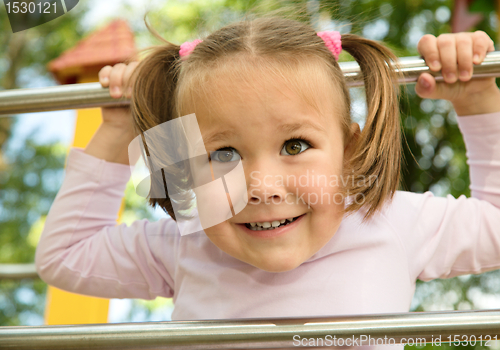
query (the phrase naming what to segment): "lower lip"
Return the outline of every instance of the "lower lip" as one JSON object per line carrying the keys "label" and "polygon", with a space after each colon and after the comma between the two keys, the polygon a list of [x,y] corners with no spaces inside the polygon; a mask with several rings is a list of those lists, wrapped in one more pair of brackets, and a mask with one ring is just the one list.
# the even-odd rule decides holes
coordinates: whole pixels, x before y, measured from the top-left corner
{"label": "lower lip", "polygon": [[252,230],[247,228],[245,224],[236,224],[239,226],[249,235],[261,238],[272,238],[286,234],[287,232],[296,227],[306,214],[303,214],[295,220],[287,225],[276,228],[272,230]]}

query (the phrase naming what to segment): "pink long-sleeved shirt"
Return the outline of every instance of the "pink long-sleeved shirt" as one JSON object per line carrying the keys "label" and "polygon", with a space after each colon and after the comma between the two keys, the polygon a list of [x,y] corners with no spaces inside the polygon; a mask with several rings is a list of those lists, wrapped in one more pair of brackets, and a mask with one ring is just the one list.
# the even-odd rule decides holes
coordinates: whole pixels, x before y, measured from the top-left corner
{"label": "pink long-sleeved shirt", "polygon": [[160,296],[174,298],[173,320],[189,320],[229,318],[298,317],[337,315],[408,312],[417,279],[428,280],[482,272],[500,268],[500,113],[474,116],[458,117],[459,126],[466,142],[468,161],[470,166],[472,198],[435,197],[429,192],[421,194],[398,191],[391,202],[368,224],[361,224],[361,213],[346,217],[331,240],[311,258],[292,271],[277,273],[266,272],[238,260],[221,251],[203,234],[180,236],[176,224],[170,217],[154,222],[139,220],[130,225],[116,225],[117,214],[130,173],[129,166],[106,162],[83,153],[81,149],[72,149],[68,157],[65,180],[51,208],[36,254],[37,270],[44,281],[59,288],[78,293],[110,298],[137,298],[150,299]]}

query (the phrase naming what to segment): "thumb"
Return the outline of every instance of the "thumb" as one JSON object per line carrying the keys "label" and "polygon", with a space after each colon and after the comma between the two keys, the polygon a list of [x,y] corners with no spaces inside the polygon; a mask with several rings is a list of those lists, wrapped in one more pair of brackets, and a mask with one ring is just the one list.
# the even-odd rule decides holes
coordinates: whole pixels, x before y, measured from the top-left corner
{"label": "thumb", "polygon": [[415,87],[415,90],[418,96],[422,98],[432,98],[432,97],[435,93],[436,87],[436,83],[435,79],[431,75],[427,73],[424,73],[419,76],[417,83]]}
{"label": "thumb", "polygon": [[436,83],[435,78],[431,75],[427,73],[422,73],[418,79],[415,88],[416,94],[422,98],[439,99],[443,98],[442,84]]}

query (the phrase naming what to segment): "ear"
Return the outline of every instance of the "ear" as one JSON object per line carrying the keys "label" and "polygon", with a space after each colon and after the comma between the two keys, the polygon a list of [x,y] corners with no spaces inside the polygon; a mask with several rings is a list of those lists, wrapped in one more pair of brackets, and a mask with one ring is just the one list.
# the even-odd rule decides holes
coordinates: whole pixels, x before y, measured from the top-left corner
{"label": "ear", "polygon": [[346,145],[344,149],[344,159],[349,159],[359,138],[361,131],[358,123],[351,123],[350,130],[351,139],[349,141]]}

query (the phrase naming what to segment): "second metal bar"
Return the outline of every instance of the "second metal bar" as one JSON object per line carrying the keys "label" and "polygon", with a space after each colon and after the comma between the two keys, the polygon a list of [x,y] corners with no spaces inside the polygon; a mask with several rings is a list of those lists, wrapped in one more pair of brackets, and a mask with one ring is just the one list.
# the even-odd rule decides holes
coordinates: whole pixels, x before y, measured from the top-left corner
{"label": "second metal bar", "polygon": [[[0,327],[0,349],[28,349],[44,350],[71,349],[156,349],[233,349],[292,348],[303,347],[312,345],[310,339],[338,341],[330,345],[345,346],[348,338],[351,345],[394,345],[407,343],[413,345],[418,341],[436,344],[438,338],[440,343],[449,341],[458,342],[462,345],[474,342],[497,339],[500,334],[500,310],[483,310],[479,311],[434,312],[307,318],[256,319],[168,322],[34,327]],[[353,339],[357,339],[356,343],[352,344]]]}
{"label": "second metal bar", "polygon": [[38,278],[38,276],[34,262],[29,264],[0,264],[0,280],[5,279],[17,280],[18,279],[29,279]]}
{"label": "second metal bar", "polygon": [[[107,106],[112,107],[125,106],[129,104],[129,100],[124,98],[116,100],[111,97],[107,88],[102,88],[99,83],[88,83],[31,89],[23,89],[0,91],[0,115],[9,115],[23,113],[49,111],[86,108],[101,107]],[[441,74],[431,72],[424,60],[418,57],[406,57],[400,59],[400,66],[405,78],[399,83],[406,84],[415,83],[419,76],[425,72],[433,73],[437,80],[442,80]],[[492,77],[500,77],[500,51],[488,53],[483,63],[474,67],[473,78]],[[341,62],[340,66],[350,87],[363,86],[363,79],[360,68],[356,62]]]}

